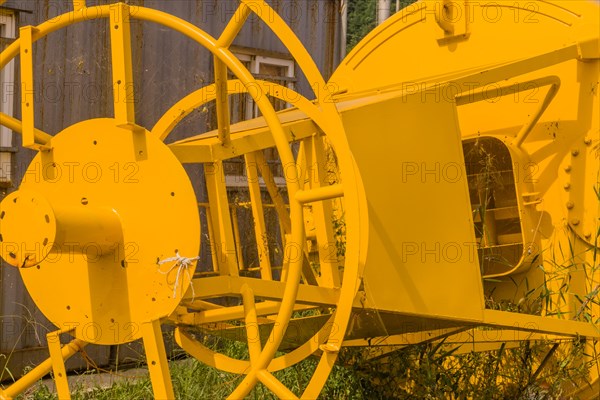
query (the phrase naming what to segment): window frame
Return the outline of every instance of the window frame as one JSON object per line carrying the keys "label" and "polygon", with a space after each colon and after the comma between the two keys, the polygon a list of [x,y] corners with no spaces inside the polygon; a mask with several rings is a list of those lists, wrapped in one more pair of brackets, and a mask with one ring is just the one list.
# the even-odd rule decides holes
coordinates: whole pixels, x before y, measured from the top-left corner
{"label": "window frame", "polygon": [[[288,88],[294,90],[296,78],[295,73],[295,63],[293,59],[285,57],[284,53],[280,56],[268,55],[261,55],[259,49],[255,49],[250,51],[246,50],[240,51],[233,50],[233,53],[241,62],[249,65],[249,72],[260,80],[260,66],[263,64],[276,66],[285,68],[285,75],[280,77],[290,81],[289,82]],[[256,118],[258,115],[258,109],[253,99],[248,96],[246,100],[245,115],[243,116],[245,120]],[[287,102],[285,108],[292,106]]]}

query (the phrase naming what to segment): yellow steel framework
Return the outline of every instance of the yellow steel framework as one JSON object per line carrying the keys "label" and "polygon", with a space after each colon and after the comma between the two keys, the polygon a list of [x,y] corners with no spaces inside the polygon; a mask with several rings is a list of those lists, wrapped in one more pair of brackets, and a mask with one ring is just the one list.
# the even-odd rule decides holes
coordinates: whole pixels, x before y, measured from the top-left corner
{"label": "yellow steel framework", "polygon": [[[300,398],[317,398],[343,346],[380,344],[382,349],[439,340],[464,344],[465,351],[486,351],[503,342],[546,339],[586,338],[591,359],[597,363],[599,307],[598,228],[600,6],[592,1],[516,1],[509,4],[484,1],[420,1],[401,11],[362,40],[326,83],[303,44],[266,2],[243,0],[221,35],[215,38],[187,21],[157,10],[120,3],[90,7],[83,1],[73,1],[73,11],[40,25],[21,27],[20,37],[1,53],[0,68],[20,56],[22,90],[21,121],[2,113],[0,123],[21,134],[23,146],[38,151],[27,172],[41,179],[27,180],[0,204],[1,257],[18,269],[36,305],[59,329],[48,336],[50,358],[1,391],[1,398],[12,399],[52,370],[60,399],[70,398],[64,361],[89,343],[108,345],[143,340],[155,398],[174,398],[160,324],[175,324],[175,340],[190,355],[215,368],[245,376],[229,398],[245,398],[259,382],[281,398],[298,397],[272,374],[314,355],[320,360]],[[53,136],[36,128],[33,95],[35,42],[56,31],[92,19],[110,20],[114,116],[80,122]],[[184,35],[210,51],[214,59],[214,83],[195,90],[172,106],[151,129],[137,125],[129,24],[131,19],[157,23]],[[278,84],[255,79],[229,48],[252,13],[262,20],[285,45],[314,89],[312,100]],[[256,269],[244,264],[237,206],[229,199],[224,161],[244,156],[256,249],[261,258]],[[203,164],[208,196],[208,234],[213,245],[211,272],[194,276],[200,245],[199,205],[182,164]],[[526,300],[529,288],[510,286],[516,282],[545,283],[557,299],[527,314],[486,309],[485,295]],[[170,133],[187,115],[210,101],[216,104],[217,130],[165,145]],[[248,360],[233,359],[202,344],[195,331],[247,341]],[[248,93],[261,111],[261,118],[230,125],[230,95]],[[267,209],[276,210],[283,247],[283,265],[274,266],[266,238],[272,234],[264,216]],[[275,147],[284,172],[286,196],[282,195],[262,151]],[[62,180],[56,166],[75,160],[94,169],[91,176]],[[271,98],[285,100],[294,108],[275,113]],[[598,373],[592,369],[587,396],[599,385]],[[567,288],[548,278],[567,274],[572,284]],[[74,336],[70,343],[61,347],[59,334]],[[240,299],[236,304],[213,301],[227,297]],[[263,204],[262,184],[273,202]],[[47,295],[48,285],[63,296]],[[345,228],[337,232],[331,221]]]}

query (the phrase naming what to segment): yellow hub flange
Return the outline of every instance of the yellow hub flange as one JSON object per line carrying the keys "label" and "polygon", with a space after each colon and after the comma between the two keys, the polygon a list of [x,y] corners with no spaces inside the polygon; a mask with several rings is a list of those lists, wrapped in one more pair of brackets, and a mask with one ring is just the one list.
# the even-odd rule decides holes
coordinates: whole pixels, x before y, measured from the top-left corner
{"label": "yellow hub flange", "polygon": [[190,257],[198,255],[200,234],[199,212],[193,188],[182,166],[171,152],[160,140],[143,129],[132,130],[118,127],[113,119],[96,119],[79,123],[64,130],[52,139],[50,151],[39,152],[29,167],[20,190],[7,197],[0,206],[1,253],[3,258],[21,269],[21,274],[29,292],[42,312],[61,329],[75,329],[74,336],[87,342],[103,344],[125,343],[140,338],[140,323],[162,318],[173,312],[189,285],[193,267],[172,268],[173,263],[160,265],[158,261],[175,256],[177,252]]}

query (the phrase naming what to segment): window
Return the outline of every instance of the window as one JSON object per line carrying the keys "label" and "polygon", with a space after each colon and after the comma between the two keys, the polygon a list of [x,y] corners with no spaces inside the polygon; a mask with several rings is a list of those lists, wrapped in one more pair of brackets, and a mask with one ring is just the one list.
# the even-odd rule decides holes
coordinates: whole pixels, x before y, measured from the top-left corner
{"label": "window", "polygon": [[463,146],[476,239],[478,243],[479,260],[483,276],[504,273],[511,270],[520,263],[523,256],[525,239],[522,230],[520,213],[515,182],[514,164],[508,148],[502,141],[492,137],[483,137],[462,142]]}
{"label": "window", "polygon": [[[275,270],[282,264],[283,244],[282,233],[278,226],[279,220],[275,207],[262,178],[260,182],[262,205],[264,209],[265,236],[257,240],[254,228],[254,219],[250,205],[250,199],[245,161],[244,157],[236,157],[223,163],[229,200],[237,260],[240,268],[245,276],[256,276],[261,266],[267,265]],[[235,55],[256,79],[275,83],[291,89],[295,89],[295,65],[293,59],[287,55],[240,47],[232,49]],[[231,114],[230,119],[232,124],[261,116],[253,98],[248,94],[230,95]],[[265,160],[269,166],[276,185],[285,193],[286,183],[282,166],[276,148],[263,149]],[[288,103],[279,99],[269,98],[276,112],[292,106]],[[270,261],[265,265],[261,257],[258,243],[266,244]],[[229,79],[235,79],[230,74]]]}
{"label": "window", "polygon": [[[3,126],[0,126],[0,187],[10,187],[12,184],[12,154],[15,150],[13,146],[12,138],[13,134],[11,130]],[[8,115],[13,115],[14,90],[15,74],[14,59],[5,68],[0,71],[0,111]],[[16,21],[15,14],[9,10],[0,10],[0,51],[4,50],[15,38],[16,32]]]}
{"label": "window", "polygon": [[[263,52],[258,49],[236,47],[232,49],[233,53],[252,74],[257,79],[276,83],[287,88],[294,89],[296,81],[294,60],[288,55],[271,52]],[[260,112],[251,96],[247,94],[230,96],[231,108],[231,124],[259,117]],[[225,164],[225,173],[231,177],[227,182],[233,186],[246,186],[245,178],[239,179],[235,177],[245,175],[243,158],[229,159]],[[272,168],[278,186],[285,186],[282,169],[275,149],[265,149],[265,158]],[[282,100],[270,98],[275,111],[280,111],[292,105]],[[233,74],[229,78],[234,79]]]}
{"label": "window", "polygon": [[[271,56],[265,56],[252,54],[251,50],[242,49],[233,52],[242,63],[246,66],[256,79],[272,82],[293,89],[296,81],[295,76],[295,65],[293,59],[289,58],[285,58],[285,55]],[[251,97],[245,94],[245,100],[244,104],[239,104],[238,108],[233,110],[232,121],[236,122],[241,120],[254,118],[258,116],[259,112]],[[271,99],[273,105],[276,111],[289,107],[289,104],[279,99]]]}

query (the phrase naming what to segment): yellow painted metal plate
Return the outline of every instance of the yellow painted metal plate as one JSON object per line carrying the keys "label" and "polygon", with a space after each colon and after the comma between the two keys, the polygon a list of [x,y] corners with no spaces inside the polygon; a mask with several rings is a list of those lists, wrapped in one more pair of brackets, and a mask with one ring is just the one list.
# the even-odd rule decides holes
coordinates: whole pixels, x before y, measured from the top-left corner
{"label": "yellow painted metal plate", "polygon": [[361,175],[367,197],[369,218],[369,241],[364,277],[364,285],[367,296],[366,307],[405,313],[475,321],[482,320],[483,292],[478,262],[460,134],[458,128],[455,104],[448,102],[430,103],[421,101],[421,93],[373,102],[356,102],[341,112],[350,145]]}
{"label": "yellow painted metal plate", "polygon": [[[117,127],[113,119],[96,119],[82,122],[67,128],[52,139],[52,151],[39,153],[28,168],[20,190],[33,190],[47,199],[50,204],[74,211],[87,207],[109,207],[120,217],[123,233],[123,243],[116,248],[113,254],[98,256],[98,246],[94,243],[65,244],[60,252],[52,253],[36,267],[21,269],[22,276],[29,292],[42,312],[61,329],[75,328],[75,336],[88,342],[104,344],[124,343],[141,337],[141,323],[158,319],[172,313],[189,286],[189,279],[195,264],[190,267],[190,274],[176,268],[170,271],[172,264],[157,265],[157,261],[174,256],[177,250],[182,256],[195,257],[199,251],[200,229],[197,202],[189,179],[180,163],[163,143],[145,130],[133,131]],[[84,249],[84,254],[79,254],[73,250],[77,246]]]}
{"label": "yellow painted metal plate", "polygon": [[[549,2],[521,0],[507,2],[487,0],[477,2],[455,1],[451,2],[454,7],[459,7],[458,15],[453,18],[444,17],[448,21],[455,21],[457,26],[467,23],[470,34],[466,37],[459,35],[449,38],[436,20],[436,15],[441,9],[438,1],[417,1],[394,15],[366,36],[348,55],[342,62],[331,78],[330,85],[335,86],[338,92],[356,93],[399,84],[412,93],[420,91],[424,81],[445,81],[450,76],[488,68],[492,65],[514,60],[529,58],[533,55],[560,48],[583,38],[596,38],[598,33],[599,8],[595,1],[557,1]],[[446,101],[451,94],[440,91],[427,93],[428,101]],[[594,52],[592,43],[590,52]]]}
{"label": "yellow painted metal plate", "polygon": [[[48,244],[55,241],[57,226],[52,207],[46,199],[33,192],[20,191],[9,194],[0,205],[0,254],[5,261],[15,267],[22,268],[37,265],[48,253]],[[33,225],[37,229],[32,229]]]}

